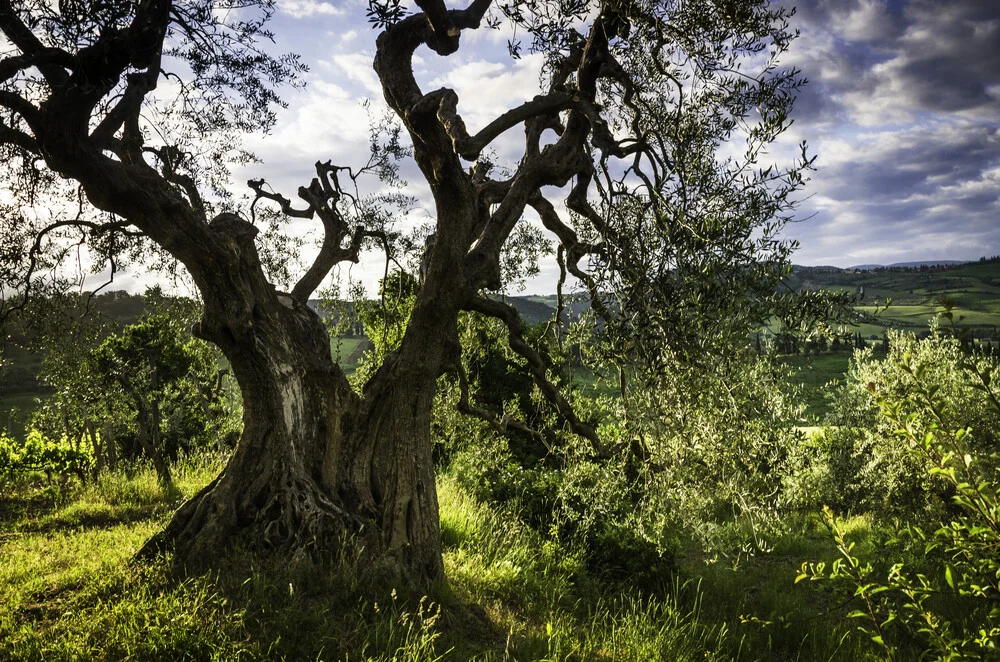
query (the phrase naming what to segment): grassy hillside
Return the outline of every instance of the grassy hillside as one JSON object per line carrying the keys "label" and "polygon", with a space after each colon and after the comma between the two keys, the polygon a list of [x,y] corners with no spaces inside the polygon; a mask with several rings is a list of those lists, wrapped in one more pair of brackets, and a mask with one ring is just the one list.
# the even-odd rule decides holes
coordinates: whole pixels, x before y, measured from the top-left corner
{"label": "grassy hillside", "polygon": [[335,362],[342,366],[345,370],[353,371],[362,358],[364,354],[371,346],[370,341],[364,337],[336,337],[331,339],[331,353]]}
{"label": "grassy hillside", "polygon": [[[786,284],[795,289],[822,289],[855,292],[863,291],[864,297],[857,310],[866,315],[855,328],[866,340],[881,338],[887,328],[897,328],[919,333],[926,330],[930,321],[941,309],[938,301],[945,295],[956,303],[956,313],[962,324],[970,326],[979,338],[1000,340],[1000,261],[923,268],[892,268],[873,270],[843,270],[830,267],[795,267]],[[35,397],[44,397],[44,391],[34,380],[43,358],[24,349],[25,339],[15,333],[7,343],[4,354],[5,365],[0,375],[0,426],[19,435],[24,416],[33,406]],[[132,322],[143,310],[142,297],[121,292],[112,292],[91,298],[85,302],[95,313],[120,323]],[[550,319],[557,305],[556,295],[506,296],[529,324],[538,324]],[[331,348],[335,360],[349,372],[354,371],[369,343],[361,336],[331,339]],[[567,317],[580,316],[586,309],[586,301],[574,300],[567,303]],[[811,403],[810,412],[823,412],[822,400],[817,396],[807,396]],[[828,370],[824,364],[823,374],[827,380],[841,376],[843,371]],[[873,316],[887,297],[892,299],[892,305]],[[807,391],[818,393],[822,385],[807,384]],[[22,418],[11,417],[10,412],[16,406]],[[802,375],[803,383],[814,381],[813,377]],[[310,304],[318,308],[318,300]],[[846,361],[836,361],[837,367]]]}
{"label": "grassy hillside", "polygon": [[867,270],[838,270],[831,268],[795,267],[787,282],[793,289],[826,290],[863,292],[863,300],[857,310],[872,313],[876,303],[882,304],[887,298],[893,299],[890,307],[860,329],[864,336],[880,335],[880,330],[885,327],[923,330],[941,308],[938,302],[944,295],[956,303],[956,313],[962,317],[962,324],[973,326],[988,337],[997,338],[1000,330],[1000,262],[981,262],[929,268]]}
{"label": "grassy hillside", "polygon": [[[945,265],[922,268],[886,268],[866,270],[846,270],[833,267],[811,267],[795,266],[785,283],[794,290],[829,290],[864,294],[856,310],[871,315],[890,298],[893,303],[876,317],[863,320],[857,327],[864,337],[881,336],[886,327],[921,331],[927,329],[930,320],[941,310],[940,299],[945,296],[955,302],[957,315],[962,317],[961,323],[975,327],[990,337],[1000,339],[1000,261]],[[525,297],[508,297],[509,301],[521,310],[526,320],[543,319],[545,311],[537,307],[544,304],[550,312],[556,308],[556,295],[534,295]],[[575,302],[569,307],[575,315],[585,309],[585,302]]]}

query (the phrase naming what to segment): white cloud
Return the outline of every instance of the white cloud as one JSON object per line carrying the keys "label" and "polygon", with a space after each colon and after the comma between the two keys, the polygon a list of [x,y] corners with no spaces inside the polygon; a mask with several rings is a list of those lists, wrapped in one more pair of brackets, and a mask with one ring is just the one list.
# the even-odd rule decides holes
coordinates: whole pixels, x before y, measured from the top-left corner
{"label": "white cloud", "polygon": [[833,15],[833,25],[843,38],[850,40],[857,40],[872,41],[889,37],[895,32],[895,24],[888,12],[885,0],[862,0],[856,7],[847,7],[845,12]]}
{"label": "white cloud", "polygon": [[382,98],[382,86],[372,66],[374,55],[364,51],[337,54],[331,57],[330,61],[320,63],[332,69],[336,77],[342,81],[346,79],[360,84],[366,94],[374,98]]}
{"label": "white cloud", "polygon": [[278,10],[295,18],[306,18],[318,15],[340,16],[344,14],[344,9],[334,4],[320,0],[280,0]]}
{"label": "white cloud", "polygon": [[315,174],[313,164],[318,160],[332,160],[337,164],[352,165],[367,161],[367,117],[361,103],[361,98],[335,83],[312,79],[306,91],[296,97],[289,98],[290,107],[280,113],[275,131],[270,136],[255,139],[248,147],[264,160],[264,164],[252,164],[238,172],[237,181],[264,176],[278,190],[291,197],[300,185],[307,184]]}

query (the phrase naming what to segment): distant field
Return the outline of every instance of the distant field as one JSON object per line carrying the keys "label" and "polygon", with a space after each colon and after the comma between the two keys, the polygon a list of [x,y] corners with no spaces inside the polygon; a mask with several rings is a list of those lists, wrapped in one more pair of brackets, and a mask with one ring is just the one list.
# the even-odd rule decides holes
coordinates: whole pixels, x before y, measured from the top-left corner
{"label": "distant field", "polygon": [[[931,320],[936,317],[944,309],[940,306],[930,305],[899,305],[893,304],[878,314],[869,326],[881,326],[893,328],[906,328],[911,329],[915,327],[921,330],[928,328]],[[961,324],[978,327],[1000,327],[1000,312],[993,309],[995,301],[979,302],[977,309],[973,309],[967,305],[960,305],[954,309],[955,321]],[[873,306],[859,306],[855,309],[872,315],[877,309]],[[991,328],[985,328],[992,335],[995,331]],[[868,335],[863,331],[863,335]]]}
{"label": "distant field", "polygon": [[830,270],[796,267],[786,282],[795,289],[850,291],[863,292],[865,302],[882,301],[891,297],[896,304],[907,305],[936,305],[936,301],[943,295],[951,297],[967,308],[981,310],[981,306],[986,304],[995,305],[1000,299],[1000,263],[984,262],[935,269],[864,271]]}
{"label": "distant field", "polygon": [[[869,343],[882,338],[887,327],[918,333],[924,331],[941,309],[939,299],[945,295],[956,303],[956,322],[973,327],[977,337],[1000,338],[1000,263],[991,262],[921,270],[853,271],[796,267],[786,281],[791,288],[865,293],[858,311],[871,315],[879,303],[890,297],[893,303],[875,317],[848,328],[849,333],[859,333]],[[8,394],[0,400],[0,430],[10,426],[12,432],[19,431],[26,413],[33,409],[38,386],[35,378],[43,358],[19,348],[16,343],[9,343],[3,351],[7,364],[1,377],[0,392]],[[810,417],[826,412],[821,396],[822,384],[846,371],[847,353],[839,356],[791,357],[790,361],[806,361],[800,365],[793,363],[798,370],[797,378],[805,386]],[[94,297],[95,308],[110,318],[123,322],[131,321],[142,312],[142,297],[121,293]],[[504,299],[517,307],[528,324],[550,320],[556,305],[556,295],[509,296]],[[368,340],[362,337],[331,338],[331,351],[334,359],[347,373],[353,373],[363,356]],[[613,392],[615,386],[580,371],[572,380],[590,393]],[[567,317],[579,316],[588,304],[580,300],[568,301]],[[22,414],[18,422],[8,414],[15,406]],[[773,323],[761,334],[768,335],[778,327]]]}
{"label": "distant field", "polygon": [[36,407],[38,398],[44,398],[45,394],[35,393],[18,393],[0,397],[0,431],[6,432],[10,436],[14,438],[22,438],[24,434],[24,425],[29,415]]}
{"label": "distant field", "polygon": [[819,422],[829,413],[832,401],[828,396],[832,390],[832,383],[843,379],[847,372],[851,359],[851,353],[837,353],[806,356],[802,355],[785,356],[779,360],[794,369],[790,382],[802,388],[802,401],[806,404],[805,419],[810,422]]}
{"label": "distant field", "polygon": [[370,344],[367,338],[361,337],[340,337],[331,339],[331,351],[334,361],[347,371],[350,372],[354,370],[363,356],[365,350]]}

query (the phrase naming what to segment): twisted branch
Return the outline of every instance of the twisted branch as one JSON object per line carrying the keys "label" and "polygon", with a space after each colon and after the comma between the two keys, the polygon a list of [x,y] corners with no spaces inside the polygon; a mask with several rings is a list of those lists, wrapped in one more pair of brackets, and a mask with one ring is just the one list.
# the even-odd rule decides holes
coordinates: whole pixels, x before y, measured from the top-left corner
{"label": "twisted branch", "polygon": [[473,295],[466,303],[465,308],[497,319],[504,323],[508,331],[508,345],[527,361],[533,380],[546,398],[569,424],[574,433],[588,440],[599,458],[607,458],[612,455],[602,442],[593,427],[581,421],[576,415],[572,407],[547,377],[548,367],[546,360],[525,340],[523,323],[517,310],[508,304]]}
{"label": "twisted branch", "polygon": [[523,422],[506,413],[501,416],[490,410],[470,404],[468,375],[460,360],[455,369],[459,382],[460,398],[456,408],[460,413],[481,419],[487,423],[498,433],[506,435],[510,429],[516,430],[527,434],[544,445],[550,453],[553,449],[543,435]]}
{"label": "twisted branch", "polygon": [[[357,175],[348,168],[334,165],[329,161],[315,163],[317,174],[308,187],[299,187],[297,194],[306,204],[306,209],[298,209],[292,206],[291,200],[276,192],[265,189],[266,182],[262,179],[248,181],[248,186],[255,191],[255,197],[251,207],[252,211],[259,200],[266,199],[277,202],[286,216],[307,219],[319,217],[324,229],[323,241],[316,258],[292,289],[291,296],[304,304],[334,266],[343,261],[358,262],[364,238],[381,238],[384,244],[386,237],[383,232],[366,229],[364,225],[357,225],[352,229],[338,205],[344,196],[356,205],[356,197],[343,189],[337,176],[338,171],[346,171],[352,180],[356,180]],[[346,248],[343,243],[348,236],[352,239]]]}
{"label": "twisted branch", "polygon": [[433,110],[451,139],[454,152],[467,161],[474,161],[489,144],[504,132],[522,123],[537,117],[550,118],[546,126],[551,126],[553,114],[557,117],[558,112],[569,109],[577,103],[571,95],[563,92],[552,92],[546,95],[537,95],[533,99],[505,112],[491,122],[474,136],[470,136],[461,117],[457,112],[458,97],[454,90],[442,88],[424,96],[412,109],[411,113],[427,112]]}
{"label": "twisted branch", "polygon": [[[46,48],[22,21],[14,11],[9,0],[0,0],[0,30],[22,53],[25,58],[37,58],[35,64],[50,85],[55,86],[61,85],[69,79],[69,75],[56,61],[49,53],[52,49]],[[67,52],[58,58],[66,63],[73,58]]]}
{"label": "twisted branch", "polygon": [[164,179],[182,188],[188,198],[192,208],[202,219],[206,219],[206,209],[194,178],[187,174],[178,171],[177,167],[186,154],[177,147],[167,145],[161,148],[143,147],[142,151],[153,154],[158,157],[162,165],[161,172]]}

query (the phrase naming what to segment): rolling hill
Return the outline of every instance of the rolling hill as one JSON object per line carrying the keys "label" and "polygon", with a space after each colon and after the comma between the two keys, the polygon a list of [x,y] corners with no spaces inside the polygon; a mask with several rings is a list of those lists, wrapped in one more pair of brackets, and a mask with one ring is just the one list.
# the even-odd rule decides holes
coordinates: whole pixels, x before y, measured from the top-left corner
{"label": "rolling hill", "polygon": [[[1000,258],[971,263],[909,263],[892,266],[867,265],[863,268],[842,269],[830,266],[795,266],[786,281],[787,286],[796,290],[837,290],[864,294],[856,309],[865,314],[874,313],[889,298],[893,304],[860,324],[857,329],[865,338],[881,337],[886,328],[900,328],[919,333],[927,329],[930,321],[941,310],[939,302],[943,295],[954,301],[961,323],[972,327],[979,338],[1000,339]],[[22,413],[34,406],[34,398],[45,395],[35,379],[42,357],[24,350],[25,339],[9,329],[2,357],[5,363],[0,370],[0,429],[11,426],[10,410],[16,406]],[[133,321],[143,310],[142,297],[121,292],[113,292],[92,297],[87,304],[105,318],[123,324]],[[505,300],[515,306],[528,324],[538,324],[550,320],[557,306],[556,295],[507,296]],[[367,338],[356,336],[332,339],[331,345],[336,360],[352,371],[368,346]],[[567,302],[567,317],[577,317],[587,309],[586,301],[572,300]],[[318,302],[310,301],[311,306],[318,307]]]}
{"label": "rolling hill", "polygon": [[794,290],[828,290],[854,292],[862,296],[858,309],[869,314],[888,299],[892,302],[889,308],[861,328],[863,336],[875,332],[874,327],[906,328],[911,330],[926,329],[930,321],[941,309],[940,299],[946,297],[954,302],[962,324],[970,326],[992,338],[997,338],[1000,325],[1000,260],[993,259],[970,263],[909,266],[878,267],[873,269],[839,269],[832,267],[795,267],[785,283]]}

